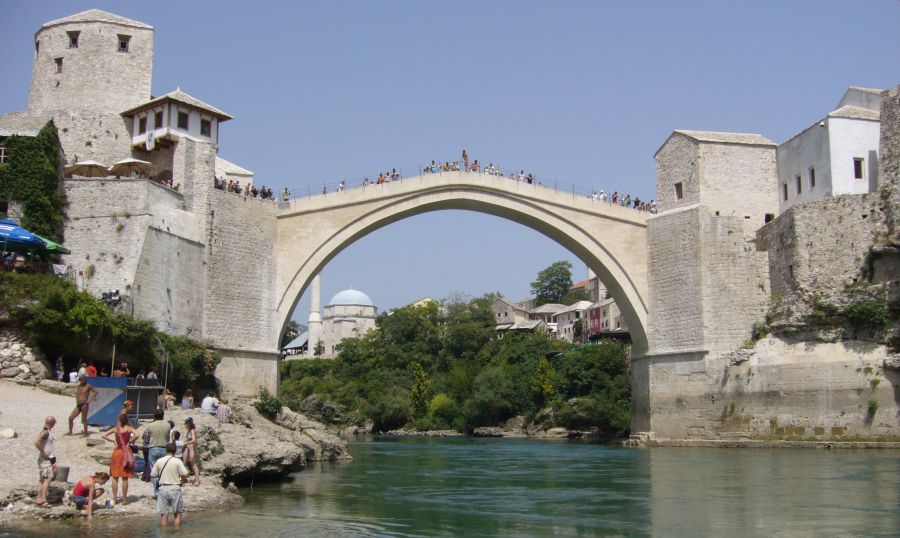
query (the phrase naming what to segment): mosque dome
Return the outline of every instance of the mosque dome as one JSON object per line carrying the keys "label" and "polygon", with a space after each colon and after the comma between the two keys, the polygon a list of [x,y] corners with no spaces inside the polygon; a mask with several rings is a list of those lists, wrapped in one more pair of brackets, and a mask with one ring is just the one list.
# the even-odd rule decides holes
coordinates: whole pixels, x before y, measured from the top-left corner
{"label": "mosque dome", "polygon": [[350,289],[341,291],[334,295],[329,303],[329,306],[340,305],[352,305],[375,306],[371,298],[364,293],[357,290]]}

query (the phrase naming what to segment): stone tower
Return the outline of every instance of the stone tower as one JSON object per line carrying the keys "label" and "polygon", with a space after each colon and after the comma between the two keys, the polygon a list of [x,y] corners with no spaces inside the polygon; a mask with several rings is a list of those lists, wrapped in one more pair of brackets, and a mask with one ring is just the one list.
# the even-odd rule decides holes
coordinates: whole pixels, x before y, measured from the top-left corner
{"label": "stone tower", "polygon": [[154,29],[149,25],[96,9],[90,10],[46,23],[35,34],[35,50],[28,108],[30,114],[55,120],[61,141],[68,163],[91,159],[110,164],[130,154],[130,135],[121,112],[151,98]]}
{"label": "stone tower", "polygon": [[322,338],[322,320],[320,310],[320,274],[317,274],[314,278],[311,285],[311,296],[310,313],[308,321],[308,350],[307,352],[309,357],[315,357],[315,350]]}

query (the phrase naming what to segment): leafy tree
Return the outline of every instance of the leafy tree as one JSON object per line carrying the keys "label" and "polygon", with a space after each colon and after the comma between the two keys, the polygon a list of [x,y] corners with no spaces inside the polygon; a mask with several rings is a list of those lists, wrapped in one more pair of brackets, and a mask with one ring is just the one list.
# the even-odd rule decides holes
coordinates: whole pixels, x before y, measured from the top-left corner
{"label": "leafy tree", "polygon": [[532,386],[537,393],[542,397],[544,401],[548,401],[556,395],[555,381],[556,373],[549,361],[542,356],[538,361],[537,370],[532,381]]}
{"label": "leafy tree", "polygon": [[474,380],[473,395],[464,403],[466,419],[468,426],[473,427],[498,424],[513,416],[516,410],[513,403],[515,390],[511,380],[502,367],[494,367],[485,369]]}
{"label": "leafy tree", "polygon": [[304,329],[301,326],[297,321],[292,319],[288,323],[284,333],[282,337],[280,345],[280,349],[284,347],[299,336]]}
{"label": "leafy tree", "polygon": [[413,375],[414,381],[410,394],[411,403],[416,417],[424,416],[428,406],[428,392],[430,383],[427,375],[419,363],[413,363],[411,370]]}
{"label": "leafy tree", "polygon": [[574,290],[569,290],[563,297],[560,301],[560,303],[569,306],[577,302],[582,301],[590,301],[591,297],[586,289],[582,287]]}
{"label": "leafy tree", "polygon": [[583,342],[584,324],[582,319],[577,319],[573,325],[573,335],[576,342]]}
{"label": "leafy tree", "polygon": [[535,297],[535,306],[540,306],[549,303],[561,303],[563,299],[569,291],[572,285],[572,264],[568,261],[557,261],[538,273],[536,280],[531,283],[531,292]]}

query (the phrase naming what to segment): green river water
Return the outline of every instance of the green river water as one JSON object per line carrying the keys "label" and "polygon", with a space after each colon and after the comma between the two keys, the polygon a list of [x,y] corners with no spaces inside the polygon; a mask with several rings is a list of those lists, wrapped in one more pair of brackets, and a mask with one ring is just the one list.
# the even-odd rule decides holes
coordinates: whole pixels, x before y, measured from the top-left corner
{"label": "green river water", "polygon": [[189,515],[181,532],[159,531],[154,522],[95,521],[89,530],[85,522],[45,523],[32,527],[0,531],[0,536],[90,535],[111,537],[173,535],[189,537],[260,536],[359,536],[388,537],[433,536],[897,536],[900,532],[900,454],[897,450],[733,449],[672,448],[630,449],[578,442],[499,439],[366,437],[350,441],[353,462],[320,464],[295,475],[291,483],[260,485],[243,491],[248,501],[239,509],[203,517]]}

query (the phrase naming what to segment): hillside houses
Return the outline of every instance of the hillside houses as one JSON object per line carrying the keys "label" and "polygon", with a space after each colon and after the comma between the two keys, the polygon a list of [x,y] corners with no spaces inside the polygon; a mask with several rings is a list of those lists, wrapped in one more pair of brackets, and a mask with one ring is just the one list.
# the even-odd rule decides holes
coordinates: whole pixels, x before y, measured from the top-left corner
{"label": "hillside houses", "polygon": [[577,302],[571,305],[548,303],[534,308],[532,300],[513,302],[503,298],[496,299],[492,305],[498,337],[502,338],[507,332],[543,332],[554,338],[563,339],[570,342],[584,342],[607,338],[628,339],[628,329],[614,300],[607,297],[606,289],[595,275],[591,274],[589,278],[573,285],[571,289],[585,289],[591,299]]}

